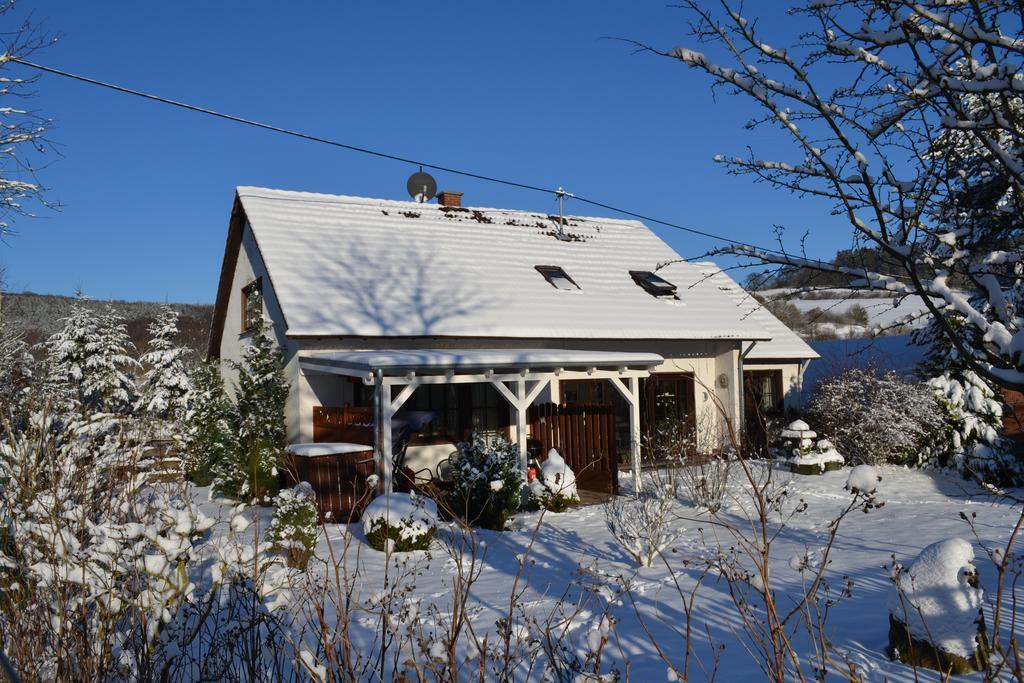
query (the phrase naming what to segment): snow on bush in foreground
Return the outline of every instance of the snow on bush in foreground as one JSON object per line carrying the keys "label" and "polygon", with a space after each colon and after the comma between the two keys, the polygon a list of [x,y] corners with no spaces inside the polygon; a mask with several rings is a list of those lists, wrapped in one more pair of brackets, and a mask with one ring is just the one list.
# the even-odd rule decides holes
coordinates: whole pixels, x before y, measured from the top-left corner
{"label": "snow on bush in foreground", "polygon": [[363,530],[371,546],[380,551],[389,550],[402,551],[427,549],[435,533],[437,522],[437,510],[434,501],[414,493],[405,493],[391,492],[377,497],[367,507],[362,516]]}
{"label": "snow on bush in foreground", "polygon": [[301,482],[292,488],[280,491],[274,499],[274,514],[267,536],[278,550],[286,553],[290,565],[303,569],[316,543],[318,514],[315,495],[311,485],[306,482]]}

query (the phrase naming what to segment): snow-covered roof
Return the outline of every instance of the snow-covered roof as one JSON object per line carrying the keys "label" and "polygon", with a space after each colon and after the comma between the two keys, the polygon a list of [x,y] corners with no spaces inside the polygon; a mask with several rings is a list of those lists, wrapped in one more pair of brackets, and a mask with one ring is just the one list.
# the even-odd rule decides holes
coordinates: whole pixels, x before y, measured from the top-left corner
{"label": "snow-covered roof", "polygon": [[447,370],[474,371],[501,369],[525,370],[529,369],[648,368],[657,366],[664,362],[664,357],[654,353],[552,349],[431,349],[339,352],[312,352],[300,356],[300,366],[325,371],[344,371],[365,374],[379,370],[391,374],[412,371],[443,372]]}
{"label": "snow-covered roof", "polygon": [[[680,257],[641,222],[570,216],[560,236],[557,221],[541,213],[483,208],[451,208],[438,205],[244,187],[237,188],[238,196],[263,260],[291,337],[380,336],[432,336],[538,338],[726,339],[739,340],[767,339],[772,335],[732,297],[704,279],[700,268],[680,261],[666,266],[657,273],[678,287],[678,300],[654,297],[632,281],[630,270],[648,271]],[[560,266],[580,288],[568,290],[553,287],[535,266]]]}
{"label": "snow-covered roof", "polygon": [[[815,359],[821,357],[801,337],[779,320],[751,294],[743,289],[714,262],[698,262],[693,264],[708,278],[708,284],[729,296],[748,319],[755,321],[770,334],[770,341],[761,341],[755,344],[744,357],[750,360],[793,359]],[[745,350],[750,345],[744,345]]]}

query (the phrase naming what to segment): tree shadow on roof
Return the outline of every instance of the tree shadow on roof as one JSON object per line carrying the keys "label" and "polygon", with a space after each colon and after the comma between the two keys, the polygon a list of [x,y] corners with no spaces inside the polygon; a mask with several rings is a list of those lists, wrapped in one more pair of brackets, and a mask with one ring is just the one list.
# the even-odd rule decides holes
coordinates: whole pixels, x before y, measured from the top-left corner
{"label": "tree shadow on roof", "polygon": [[455,321],[482,307],[500,307],[504,303],[490,294],[486,296],[473,284],[486,275],[481,270],[458,265],[432,246],[410,245],[407,249],[356,242],[348,246],[345,254],[341,256],[318,252],[311,258],[310,273],[304,281],[310,288],[302,305],[311,307],[305,313],[303,331],[324,330],[326,336],[419,336],[450,335]]}

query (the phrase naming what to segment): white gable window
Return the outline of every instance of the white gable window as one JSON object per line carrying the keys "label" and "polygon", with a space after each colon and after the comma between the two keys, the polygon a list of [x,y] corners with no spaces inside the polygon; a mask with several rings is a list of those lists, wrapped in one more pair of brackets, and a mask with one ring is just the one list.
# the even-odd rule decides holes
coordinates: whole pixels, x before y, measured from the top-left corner
{"label": "white gable window", "polygon": [[570,291],[580,289],[577,283],[569,277],[561,267],[545,265],[536,265],[536,270],[541,273],[550,284],[557,289]]}
{"label": "white gable window", "polygon": [[638,285],[655,297],[667,297],[676,298],[677,286],[649,271],[629,271],[629,273],[637,285]]}

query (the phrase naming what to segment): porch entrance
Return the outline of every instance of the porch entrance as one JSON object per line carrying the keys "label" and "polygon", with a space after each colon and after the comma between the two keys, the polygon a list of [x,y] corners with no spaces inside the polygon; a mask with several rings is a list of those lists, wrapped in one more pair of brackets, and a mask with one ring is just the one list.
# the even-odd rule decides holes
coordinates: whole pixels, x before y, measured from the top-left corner
{"label": "porch entrance", "polygon": [[[373,444],[381,491],[393,490],[393,430],[402,410],[420,389],[433,386],[446,387],[436,396],[448,398],[455,385],[468,386],[472,405],[481,412],[471,420],[475,431],[501,431],[505,424],[518,447],[522,472],[527,473],[530,409],[561,380],[603,380],[616,390],[628,406],[629,443],[635,488],[639,490],[640,399],[639,380],[649,375],[650,369],[664,363],[658,354],[550,349],[412,349],[408,350],[319,352],[301,356],[298,362],[303,373],[337,375],[360,380],[365,387],[373,389]],[[546,442],[561,444],[565,456],[576,457],[583,478],[595,476],[594,484],[613,491],[617,484],[618,457],[614,450],[615,436],[614,415],[609,411],[558,410],[546,414],[536,413],[539,435],[547,429]],[[508,421],[490,418],[499,412],[502,400],[507,407]],[[452,415],[448,401],[440,409],[441,416]],[[589,466],[600,453],[602,474],[598,475],[597,465]],[[554,416],[558,415],[557,429],[552,430]]]}

